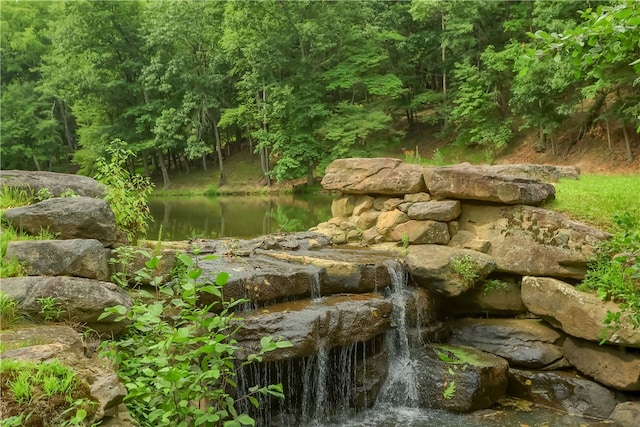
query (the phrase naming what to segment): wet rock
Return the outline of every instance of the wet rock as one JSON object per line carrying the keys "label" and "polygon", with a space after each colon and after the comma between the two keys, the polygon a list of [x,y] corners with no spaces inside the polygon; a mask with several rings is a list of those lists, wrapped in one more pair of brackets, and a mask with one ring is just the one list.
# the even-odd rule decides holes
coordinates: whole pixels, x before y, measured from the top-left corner
{"label": "wet rock", "polygon": [[[610,301],[602,301],[594,294],[579,291],[573,286],[558,279],[526,276],[522,282],[522,299],[528,310],[546,320],[552,325],[561,329],[569,335],[600,343],[600,334],[608,311],[615,312],[621,311],[619,305]],[[623,315],[619,327],[607,337],[606,342],[631,347],[640,348],[640,329],[634,328],[629,320]]]}
{"label": "wet rock", "polygon": [[523,178],[492,173],[485,169],[467,164],[461,164],[453,166],[432,168],[425,169],[424,178],[429,193],[433,196],[464,200],[475,200],[508,204],[514,204],[537,205],[555,196],[555,188],[551,185],[535,179]]}
{"label": "wet rock", "polygon": [[326,168],[325,175],[322,180],[322,185],[325,189],[339,191],[349,194],[370,194],[393,195],[403,195],[409,193],[417,193],[426,191],[422,174],[423,168],[417,165],[407,164],[398,159],[384,158],[352,158],[348,159],[339,159],[334,161]]}
{"label": "wet rock", "polygon": [[47,240],[13,241],[8,244],[6,254],[7,259],[14,259],[24,264],[26,274],[34,276],[73,276],[106,281],[109,277],[109,270],[107,253],[102,243],[94,239],[71,239],[69,240]]}
{"label": "wet rock", "polygon": [[456,200],[442,200],[440,201],[418,202],[412,204],[408,210],[408,215],[410,219],[415,220],[450,221],[453,220],[459,216],[461,212],[460,202]]}
{"label": "wet rock", "polygon": [[268,235],[246,241],[244,240],[222,240],[224,247],[219,249],[219,254],[232,255],[242,252],[243,256],[248,256],[255,249],[274,250],[314,250],[329,246],[332,241],[324,234],[316,232],[307,231],[303,232],[272,234]]}
{"label": "wet rock", "polygon": [[48,172],[13,170],[0,171],[0,186],[3,186],[30,191],[35,195],[42,189],[47,189],[55,197],[60,197],[61,194],[70,190],[77,196],[83,196],[97,198],[103,198],[106,194],[106,187],[98,181],[89,177],[78,175]]}
{"label": "wet rock", "polygon": [[279,304],[244,315],[243,326],[235,336],[239,346],[250,352],[259,352],[261,337],[272,336],[290,341],[294,346],[275,350],[266,354],[264,358],[267,361],[291,359],[317,354],[321,346],[325,350],[358,342],[365,342],[389,329],[391,321],[392,303],[377,294],[363,294],[359,295],[340,295],[327,297],[316,301],[305,300]]}
{"label": "wet rock", "polygon": [[57,239],[97,239],[106,247],[111,246],[116,240],[115,215],[105,200],[86,197],[73,197],[71,198],[53,198],[31,205],[17,208],[9,209],[4,212],[4,217],[13,227],[35,235],[39,234],[41,230],[46,229],[55,234]]}
{"label": "wet rock", "polygon": [[373,405],[384,383],[388,370],[389,362],[388,354],[385,350],[368,357],[365,361],[357,366],[355,375],[356,381],[355,401],[354,403],[356,408],[361,409],[369,407]]}
{"label": "wet rock", "polygon": [[452,334],[448,341],[450,344],[472,347],[501,357],[507,360],[511,366],[533,369],[541,369],[553,364],[556,368],[563,357],[562,343],[565,336],[538,319],[473,319],[467,318],[448,323],[452,330]]}
{"label": "wet rock", "polygon": [[36,317],[41,316],[42,305],[37,299],[44,298],[54,298],[56,305],[60,310],[60,320],[83,323],[100,333],[109,333],[118,334],[128,325],[125,321],[114,323],[111,316],[98,320],[104,309],[119,305],[129,308],[132,306],[132,300],[123,289],[112,283],[83,278],[60,276],[49,277],[37,276],[29,276],[2,279],[0,290],[17,302],[18,308]]}
{"label": "wet rock", "polygon": [[508,363],[503,359],[476,349],[464,347],[437,345],[432,347],[418,357],[415,368],[418,382],[418,393],[421,406],[438,408],[456,412],[470,412],[491,407],[496,401],[504,395],[507,388],[508,378]]}
{"label": "wet rock", "polygon": [[640,391],[640,351],[617,346],[602,345],[568,336],[564,343],[563,350],[565,356],[573,366],[583,374],[594,379],[600,383],[619,390],[628,391]]}
{"label": "wet rock", "polygon": [[488,256],[478,252],[438,245],[418,245],[409,247],[406,261],[410,273],[418,285],[446,296],[456,296],[471,289],[476,282],[485,278],[495,267],[495,262]]}
{"label": "wet rock", "polygon": [[503,207],[495,206],[483,206],[472,204],[463,204],[459,225],[459,229],[471,233],[474,237],[491,243],[487,253],[493,257],[497,265],[496,270],[524,275],[582,279],[586,271],[587,262],[594,258],[597,245],[610,237],[607,233],[571,220],[562,214],[541,208],[526,206]]}
{"label": "wet rock", "polygon": [[509,373],[509,381],[508,394],[542,405],[558,409],[575,415],[605,419],[611,414],[617,403],[612,392],[600,385],[574,374],[560,371],[549,371],[539,372],[511,369]]}

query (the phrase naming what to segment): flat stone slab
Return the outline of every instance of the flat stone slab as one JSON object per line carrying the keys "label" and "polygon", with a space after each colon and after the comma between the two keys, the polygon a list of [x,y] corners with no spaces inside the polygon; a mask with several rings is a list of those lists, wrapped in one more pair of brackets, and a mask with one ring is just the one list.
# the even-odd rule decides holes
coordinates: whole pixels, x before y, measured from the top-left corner
{"label": "flat stone slab", "polygon": [[0,186],[3,186],[30,191],[35,195],[42,189],[48,189],[54,197],[60,197],[62,193],[70,190],[76,195],[97,198],[102,198],[106,195],[107,191],[106,187],[98,181],[89,177],[78,175],[41,171],[5,170],[0,172]]}

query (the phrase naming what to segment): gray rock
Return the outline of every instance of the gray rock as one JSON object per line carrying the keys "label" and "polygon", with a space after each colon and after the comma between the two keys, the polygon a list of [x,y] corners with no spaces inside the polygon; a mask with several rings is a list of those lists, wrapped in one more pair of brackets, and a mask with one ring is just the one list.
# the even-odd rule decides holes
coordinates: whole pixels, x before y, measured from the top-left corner
{"label": "gray rock", "polygon": [[562,345],[564,335],[539,320],[531,319],[461,319],[449,323],[452,330],[452,336],[448,339],[451,344],[472,347],[501,357],[507,360],[512,367],[519,367],[531,369],[538,369],[557,364],[563,358]]}
{"label": "gray rock", "polygon": [[446,245],[449,241],[450,237],[447,223],[435,221],[420,221],[412,220],[395,226],[387,240],[399,242],[406,238],[410,244],[435,244]]}
{"label": "gray rock", "polygon": [[515,204],[536,205],[553,198],[555,194],[555,188],[551,185],[535,179],[493,174],[482,168],[466,164],[447,167],[429,168],[425,170],[424,177],[428,192],[433,196],[464,200],[476,200],[507,204]]}
{"label": "gray rock", "polygon": [[89,177],[78,175],[48,172],[13,170],[0,171],[0,186],[6,186],[11,188],[22,189],[33,192],[34,196],[42,189],[48,189],[54,197],[59,197],[63,193],[70,190],[76,195],[97,198],[103,198],[106,194],[106,187],[98,181]]}
{"label": "gray rock", "polygon": [[92,239],[72,239],[68,240],[43,240],[15,241],[8,243],[6,257],[24,263],[27,275],[38,276],[73,276],[106,281],[109,277],[109,268],[106,250],[98,240]]}
{"label": "gray rock", "polygon": [[[608,311],[615,312],[621,311],[619,305],[610,301],[602,301],[594,294],[579,291],[569,284],[556,279],[527,276],[523,278],[521,291],[523,301],[529,311],[543,318],[553,325],[561,329],[569,335],[600,343],[600,334]],[[634,329],[630,321],[622,315],[620,327],[608,336],[605,342],[631,347],[640,348],[640,329]]]}
{"label": "gray rock", "polygon": [[579,169],[574,166],[562,166],[535,164],[507,164],[503,165],[480,165],[479,168],[486,171],[491,174],[504,175],[525,178],[537,179],[546,182],[557,182],[562,178],[575,179],[579,179],[580,173]]}
{"label": "gray rock", "polygon": [[637,401],[635,402],[630,401],[628,402],[619,403],[615,408],[610,417],[619,427],[637,427],[640,423],[640,402]]}
{"label": "gray rock", "polygon": [[325,189],[339,191],[350,194],[403,195],[409,193],[418,193],[426,190],[422,174],[424,170],[421,166],[403,163],[400,159],[382,158],[352,158],[348,159],[339,159],[334,161],[326,168],[325,175],[322,180],[322,185]]}
{"label": "gray rock", "polygon": [[457,412],[470,412],[491,407],[498,399],[504,396],[508,382],[508,363],[503,359],[473,348],[441,345],[437,345],[430,348],[417,358],[415,369],[417,374],[418,390],[420,405],[424,407],[432,407]]}
{"label": "gray rock", "polygon": [[594,258],[597,245],[611,236],[607,233],[571,220],[562,214],[541,208],[526,206],[501,207],[497,206],[484,206],[472,204],[463,204],[459,225],[460,229],[472,234],[474,238],[490,242],[490,247],[487,253],[493,257],[497,265],[496,270],[524,275],[582,279],[586,271],[587,262]]}
{"label": "gray rock", "polygon": [[[471,289],[477,281],[484,279],[495,267],[495,262],[488,256],[478,252],[438,245],[416,245],[409,247],[406,259],[410,273],[418,285],[435,292],[449,297],[459,295]],[[463,272],[456,264],[463,264]]]}
{"label": "gray rock", "polygon": [[576,415],[606,419],[611,414],[617,403],[612,392],[600,385],[574,374],[560,371],[549,371],[539,372],[514,369],[510,368],[508,394],[517,397],[542,405],[558,409]]}
{"label": "gray rock", "polygon": [[66,320],[83,323],[100,333],[120,333],[127,325],[125,321],[114,323],[112,316],[97,320],[106,308],[121,305],[129,309],[132,305],[132,300],[123,289],[112,283],[89,279],[61,276],[47,277],[35,276],[2,279],[0,290],[17,302],[19,308],[34,316],[39,316],[42,306],[38,299],[52,297],[61,311],[60,320]]}
{"label": "gray rock", "polygon": [[9,209],[4,212],[4,218],[15,228],[35,235],[39,234],[41,230],[46,229],[56,234],[57,239],[97,239],[106,247],[111,246],[116,240],[115,215],[105,200],[86,197],[74,197],[72,198],[53,198],[31,205],[17,208]]}
{"label": "gray rock", "polygon": [[460,202],[456,200],[443,200],[441,201],[437,201],[421,202],[415,203],[409,208],[408,213],[409,218],[415,220],[451,221],[458,217],[461,212]]}
{"label": "gray rock", "polygon": [[583,374],[594,379],[600,383],[619,390],[628,391],[640,391],[640,351],[617,346],[601,345],[569,336],[565,341],[563,347],[564,354],[571,364]]}
{"label": "gray rock", "polygon": [[521,278],[516,279],[511,277],[492,278],[500,282],[498,287],[488,279],[478,282],[471,290],[451,299],[442,306],[443,311],[449,314],[464,315],[483,314],[481,315],[511,316],[525,313],[527,311],[521,297]]}

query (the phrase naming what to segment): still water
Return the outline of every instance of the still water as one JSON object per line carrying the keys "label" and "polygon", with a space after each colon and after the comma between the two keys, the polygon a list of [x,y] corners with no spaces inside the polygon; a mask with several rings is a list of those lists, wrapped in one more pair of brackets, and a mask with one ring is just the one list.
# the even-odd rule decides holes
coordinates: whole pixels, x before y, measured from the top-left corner
{"label": "still water", "polygon": [[149,205],[153,221],[150,225],[147,235],[149,239],[157,239],[162,227],[162,240],[186,240],[192,238],[220,238],[224,237],[251,238],[276,232],[303,231],[331,218],[331,203],[333,199],[332,195],[312,194],[306,195],[261,196],[187,197],[174,197],[150,198]]}

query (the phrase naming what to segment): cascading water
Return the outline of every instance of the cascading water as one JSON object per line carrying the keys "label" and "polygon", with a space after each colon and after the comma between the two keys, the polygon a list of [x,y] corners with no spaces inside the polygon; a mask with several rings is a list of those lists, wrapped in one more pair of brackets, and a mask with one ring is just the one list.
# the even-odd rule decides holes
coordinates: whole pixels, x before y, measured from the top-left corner
{"label": "cascading water", "polygon": [[407,327],[406,310],[408,294],[408,272],[398,263],[388,264],[388,270],[391,278],[390,297],[393,304],[393,316],[392,321],[393,329],[386,335],[386,343],[389,356],[389,369],[386,380],[376,402],[377,407],[390,405],[395,406],[418,407],[418,394],[414,364],[411,358],[411,351]]}

